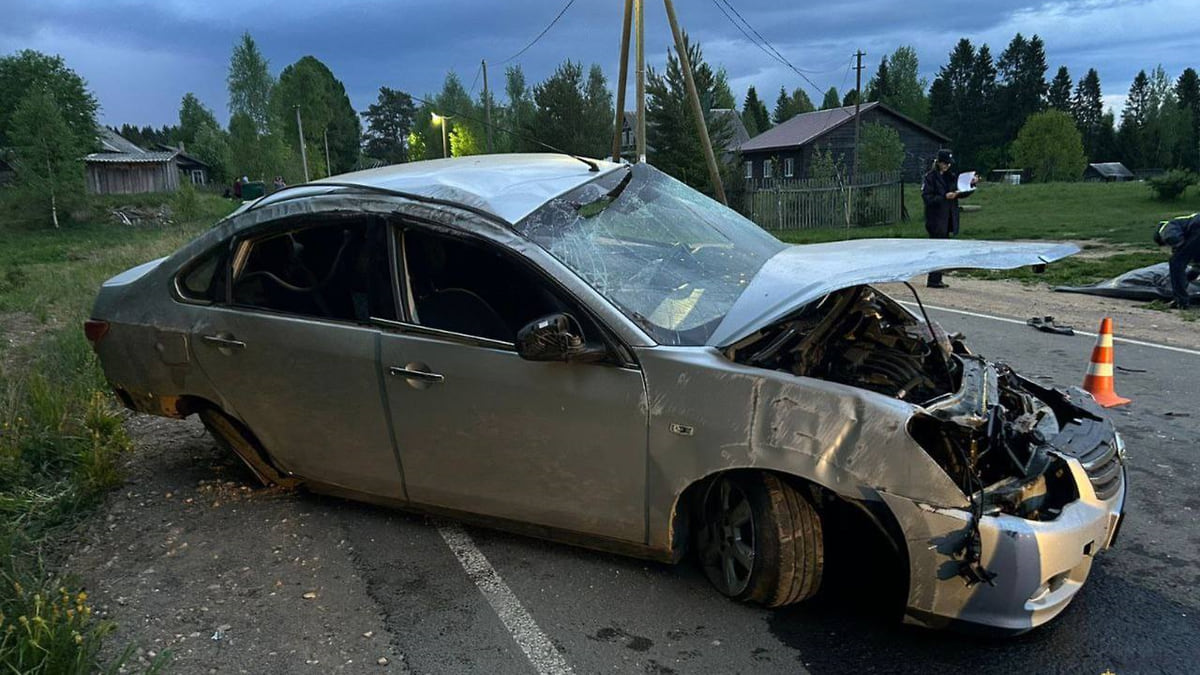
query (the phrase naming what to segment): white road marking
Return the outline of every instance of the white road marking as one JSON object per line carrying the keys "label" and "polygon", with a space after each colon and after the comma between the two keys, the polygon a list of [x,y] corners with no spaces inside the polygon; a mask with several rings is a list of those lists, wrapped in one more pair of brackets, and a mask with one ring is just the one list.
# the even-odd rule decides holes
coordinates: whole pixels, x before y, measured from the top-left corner
{"label": "white road marking", "polygon": [[[1027,325],[1025,321],[980,313],[925,304],[926,309],[992,320],[1019,325]],[[1114,336],[1114,341],[1146,347],[1161,349],[1200,357],[1200,351],[1191,349],[1143,341],[1124,337]],[[1075,330],[1076,335],[1097,338],[1097,333]],[[918,303],[910,301],[897,300],[900,304],[919,309]]]}
{"label": "white road marking", "polygon": [[539,675],[570,675],[573,671],[562,654],[542,631],[512,591],[465,531],[457,524],[443,524],[438,527],[439,532],[466,572],[487,600]]}

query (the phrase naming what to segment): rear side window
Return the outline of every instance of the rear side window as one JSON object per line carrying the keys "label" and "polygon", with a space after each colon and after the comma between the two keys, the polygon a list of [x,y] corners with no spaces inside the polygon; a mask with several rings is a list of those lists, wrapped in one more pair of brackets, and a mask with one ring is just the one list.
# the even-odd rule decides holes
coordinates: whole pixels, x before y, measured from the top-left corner
{"label": "rear side window", "polygon": [[210,302],[217,300],[217,292],[220,276],[217,271],[223,268],[224,246],[219,246],[190,263],[179,275],[177,285],[180,294],[187,299]]}
{"label": "rear side window", "polygon": [[233,304],[311,317],[359,322],[367,322],[370,318],[395,319],[396,315],[390,270],[386,224],[376,219],[355,219],[304,226],[250,241],[242,245],[235,257],[231,297]]}

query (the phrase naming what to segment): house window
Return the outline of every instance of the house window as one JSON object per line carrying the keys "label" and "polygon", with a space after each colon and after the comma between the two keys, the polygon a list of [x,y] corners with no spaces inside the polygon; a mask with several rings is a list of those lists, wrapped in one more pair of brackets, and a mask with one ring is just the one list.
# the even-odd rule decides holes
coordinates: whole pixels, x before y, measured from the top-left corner
{"label": "house window", "polygon": [[764,179],[768,179],[773,177],[772,170],[773,172],[773,165],[772,160],[768,159],[764,159],[762,163],[762,170]]}
{"label": "house window", "polygon": [[744,164],[744,179],[753,179],[753,163],[747,160]]}
{"label": "house window", "polygon": [[783,169],[784,173],[784,177],[790,178],[794,176],[794,158],[788,158],[784,159]]}
{"label": "house window", "polygon": [[204,177],[204,171],[199,169],[195,169],[190,171],[190,178],[193,185],[205,185]]}

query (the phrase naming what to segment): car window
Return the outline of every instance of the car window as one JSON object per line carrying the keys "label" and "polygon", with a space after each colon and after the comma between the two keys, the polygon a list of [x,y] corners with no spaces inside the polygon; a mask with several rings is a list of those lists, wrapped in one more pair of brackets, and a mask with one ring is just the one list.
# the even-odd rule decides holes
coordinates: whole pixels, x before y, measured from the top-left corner
{"label": "car window", "polygon": [[226,248],[223,244],[211,250],[190,263],[179,273],[177,285],[180,295],[190,300],[211,301],[217,300],[218,278],[218,269],[224,269],[223,261]]}
{"label": "car window", "polygon": [[284,231],[248,241],[239,248],[234,260],[231,299],[233,304],[319,318],[364,322],[372,318],[396,319],[396,306],[392,289],[386,225],[379,219],[365,219],[299,225]]}
{"label": "car window", "polygon": [[585,339],[601,339],[598,329],[585,313],[578,310],[544,279],[524,265],[490,245],[440,235],[410,228],[403,234],[409,304],[415,322],[424,326],[487,339],[515,342],[517,332],[533,320],[558,312],[570,313],[580,323]]}

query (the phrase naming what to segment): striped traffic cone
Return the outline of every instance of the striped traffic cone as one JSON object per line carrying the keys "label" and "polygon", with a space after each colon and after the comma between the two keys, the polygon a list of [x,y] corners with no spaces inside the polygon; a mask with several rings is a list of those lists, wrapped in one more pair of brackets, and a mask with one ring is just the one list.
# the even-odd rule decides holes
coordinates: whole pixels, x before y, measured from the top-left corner
{"label": "striped traffic cone", "polygon": [[1092,353],[1091,360],[1082,388],[1089,392],[1100,405],[1107,408],[1127,404],[1131,401],[1116,394],[1114,387],[1113,330],[1113,321],[1109,316],[1102,320],[1097,341]]}

